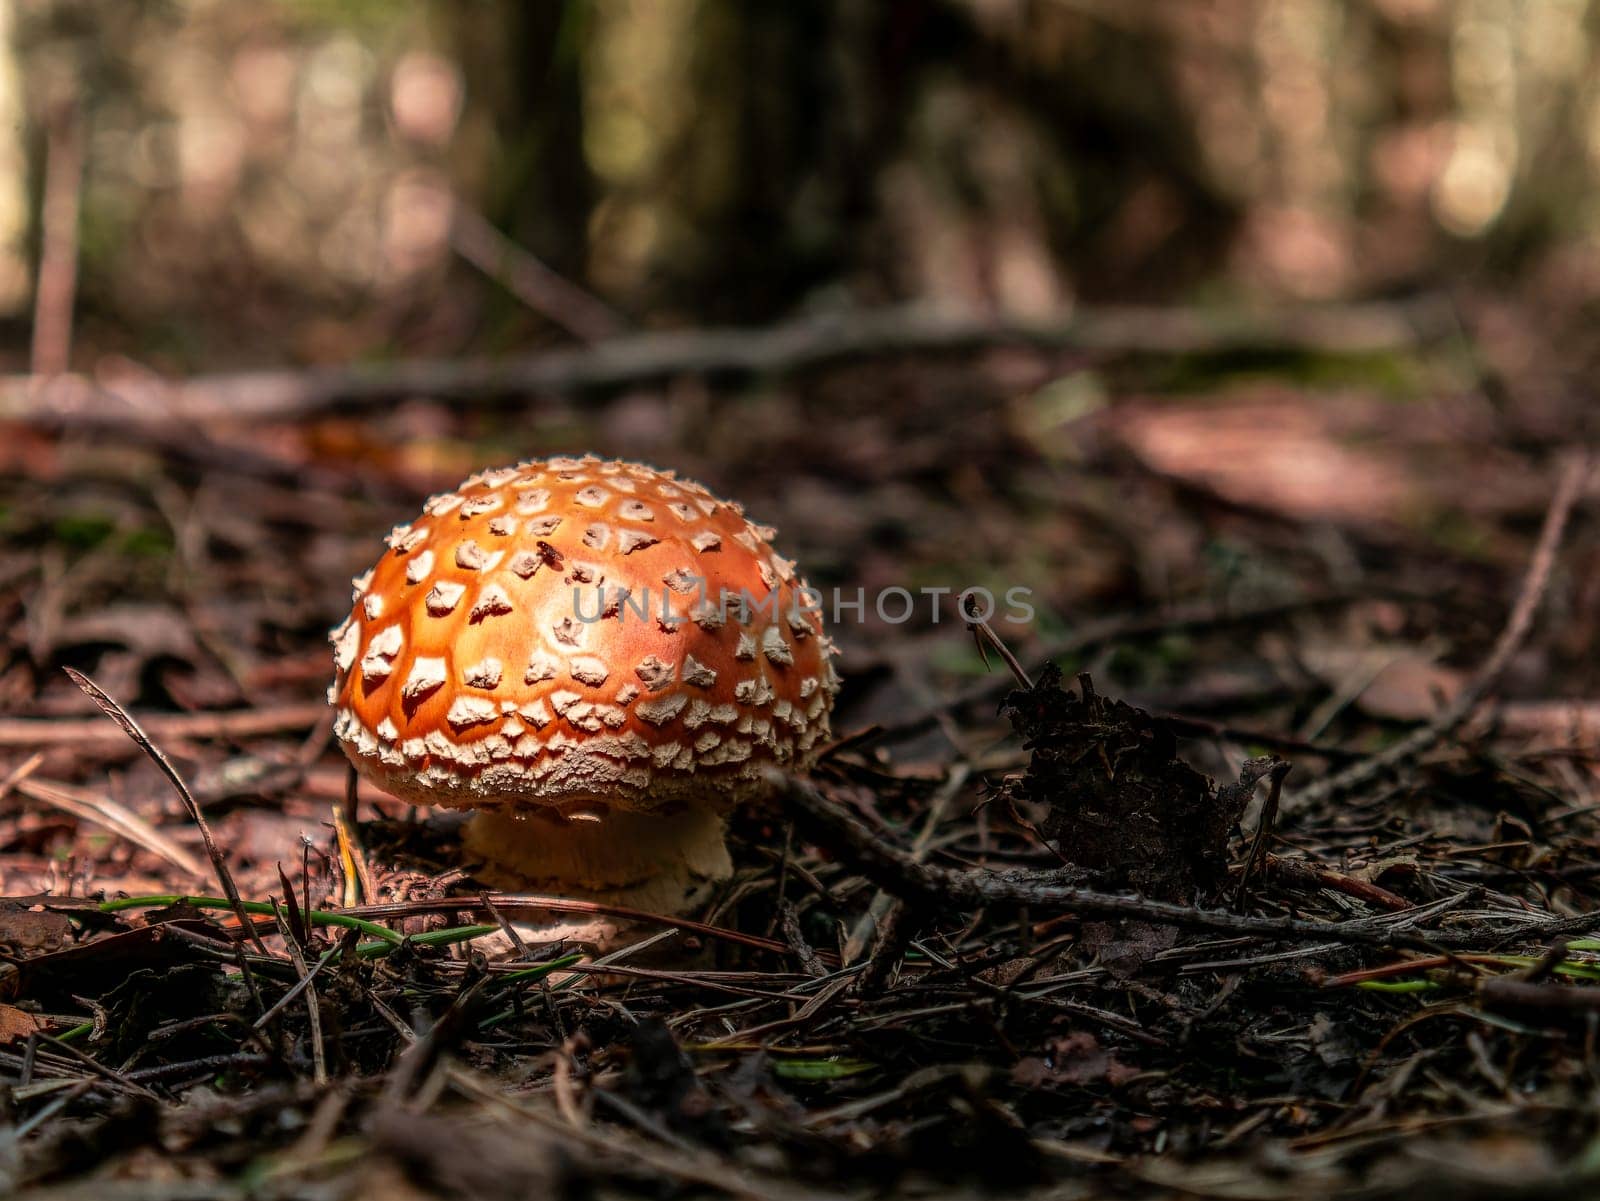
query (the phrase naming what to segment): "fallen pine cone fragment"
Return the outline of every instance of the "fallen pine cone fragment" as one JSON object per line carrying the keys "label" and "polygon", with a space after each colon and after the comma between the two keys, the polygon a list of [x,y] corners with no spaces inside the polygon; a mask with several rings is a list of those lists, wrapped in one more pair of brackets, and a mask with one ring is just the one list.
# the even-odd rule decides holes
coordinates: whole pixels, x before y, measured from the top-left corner
{"label": "fallen pine cone fragment", "polygon": [[1088,674],[1079,675],[1077,694],[1062,688],[1060,667],[1050,662],[1032,687],[1013,690],[1000,707],[1031,754],[1026,771],[1006,781],[1000,795],[1013,804],[1037,804],[1047,809],[1039,831],[1066,862],[1084,870],[1095,884],[1175,902],[1192,903],[1216,895],[1228,876],[1228,843],[1256,786],[1277,761],[1268,757],[1246,760],[1237,783],[1220,786],[1177,756],[1177,738],[1169,723],[1127,703],[1098,695]]}

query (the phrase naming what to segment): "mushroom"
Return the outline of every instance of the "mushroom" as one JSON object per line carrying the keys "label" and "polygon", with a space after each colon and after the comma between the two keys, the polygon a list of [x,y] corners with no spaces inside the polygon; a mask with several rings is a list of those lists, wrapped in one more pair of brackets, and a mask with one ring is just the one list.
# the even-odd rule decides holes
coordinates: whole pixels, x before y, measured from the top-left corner
{"label": "mushroom", "polygon": [[677,914],[693,908],[733,871],[723,836],[727,811],[768,791],[767,767],[804,768],[829,736],[829,712],[838,682],[816,595],[771,546],[775,530],[746,520],[742,508],[669,471],[589,456],[530,462],[471,476],[455,491],[431,497],[418,520],[391,531],[388,551],[354,585],[353,612],[334,632],[336,733],[355,768],[387,793],[414,803],[478,811],[465,828],[464,845],[485,884]]}

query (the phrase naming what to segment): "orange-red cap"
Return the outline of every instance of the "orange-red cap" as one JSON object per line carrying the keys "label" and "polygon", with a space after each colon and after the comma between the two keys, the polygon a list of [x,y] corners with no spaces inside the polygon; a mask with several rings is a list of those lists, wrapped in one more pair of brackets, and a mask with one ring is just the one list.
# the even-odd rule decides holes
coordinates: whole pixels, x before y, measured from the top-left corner
{"label": "orange-red cap", "polygon": [[394,530],[376,567],[356,581],[352,614],[332,634],[337,672],[330,698],[338,711],[335,731],[356,768],[386,791],[416,803],[484,809],[544,805],[566,812],[596,802],[650,813],[688,803],[720,809],[761,791],[765,765],[803,765],[829,736],[829,712],[838,683],[815,597],[769,542],[776,531],[750,523],[739,505],[716,499],[701,485],[646,466],[591,457],[525,463],[472,476],[455,491],[431,498],[417,521]]}

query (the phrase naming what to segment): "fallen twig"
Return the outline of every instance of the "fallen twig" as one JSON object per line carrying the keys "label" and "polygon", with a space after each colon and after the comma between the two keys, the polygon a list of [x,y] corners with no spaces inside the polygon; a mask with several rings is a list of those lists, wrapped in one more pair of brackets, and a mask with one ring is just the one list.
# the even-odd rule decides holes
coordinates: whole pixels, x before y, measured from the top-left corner
{"label": "fallen twig", "polygon": [[[179,773],[167,758],[126,711],[87,676],[68,666],[65,671],[77,686],[141,748],[173,786],[198,829],[218,879],[239,921],[260,954],[266,956],[268,951],[246,913],[241,896],[201,809]],[[250,974],[245,970],[247,981]]]}
{"label": "fallen twig", "polygon": [[[1257,830],[1242,868],[1234,902],[1235,910],[1243,910],[1248,893],[1248,888],[1252,875],[1264,858],[1267,841],[1271,836],[1278,812],[1283,782],[1293,766],[1287,761],[1278,761],[1268,771],[1269,792],[1260,814]],[[1254,781],[1250,786],[1254,791]]]}
{"label": "fallen twig", "polygon": [[[166,740],[241,739],[310,729],[330,711],[324,702],[310,702],[256,710],[185,714],[154,714],[137,718],[138,724],[153,738]],[[98,719],[43,719],[13,718],[0,720],[0,749],[26,749],[122,741],[124,736]]]}
{"label": "fallen twig", "polygon": [[995,632],[986,620],[976,614],[976,597],[969,597],[962,615],[967,624],[968,631],[973,635],[980,655],[988,669],[988,651],[992,649],[1001,659],[1019,686],[1024,689],[1030,689],[1034,686],[1032,680],[1005,642]]}
{"label": "fallen twig", "polygon": [[1268,878],[1287,887],[1305,889],[1330,889],[1393,913],[1415,909],[1414,903],[1399,895],[1370,882],[1312,861],[1266,853],[1260,864],[1260,870]]}
{"label": "fallen twig", "polygon": [[1539,538],[1508,618],[1488,657],[1455,697],[1431,722],[1390,746],[1283,798],[1282,809],[1285,815],[1306,810],[1315,803],[1353,791],[1416,757],[1450,736],[1494,690],[1509,663],[1526,638],[1547,588],[1567,522],[1591,470],[1591,460],[1587,452],[1577,452],[1567,461],[1545,515]]}
{"label": "fallen twig", "polygon": [[1540,983],[1504,976],[1494,976],[1477,981],[1478,999],[1487,1006],[1501,1009],[1574,1011],[1588,1013],[1600,1012],[1600,989],[1577,987],[1554,983]]}
{"label": "fallen twig", "polygon": [[[921,827],[911,846],[910,855],[919,862],[925,857],[935,831],[943,820],[950,805],[965,786],[971,774],[970,764],[958,763],[953,766],[947,779],[934,794]],[[867,948],[894,903],[894,897],[880,889],[874,896],[867,909],[856,922],[842,948],[842,962],[846,965],[856,962]]]}
{"label": "fallen twig", "polygon": [[238,423],[286,420],[328,411],[368,409],[416,395],[455,400],[482,400],[506,395],[562,394],[697,374],[782,374],[872,355],[968,352],[992,347],[1023,346],[1046,352],[1175,353],[1305,349],[1357,353],[1412,346],[1448,330],[1449,306],[1431,298],[1422,302],[1207,314],[1184,308],[1126,307],[1079,311],[1068,317],[1034,322],[942,313],[918,306],[847,312],[756,329],[710,329],[620,336],[588,348],[498,358],[423,360],[306,370],[226,373],[169,381],[152,378],[111,389],[84,375],[0,377],[0,420],[52,424],[173,427],[205,422]]}
{"label": "fallen twig", "polygon": [[831,846],[848,854],[853,866],[882,888],[916,903],[947,910],[952,906],[972,908],[990,904],[1024,905],[1113,918],[1129,918],[1158,924],[1289,941],[1328,941],[1355,945],[1428,949],[1468,944],[1460,934],[1437,932],[1424,937],[1369,919],[1325,923],[1289,918],[1266,918],[1182,905],[1134,895],[1114,894],[1057,882],[1056,872],[1003,875],[950,869],[922,864],[823,795],[810,782],[772,771],[768,774],[789,804],[828,836]]}
{"label": "fallen twig", "polygon": [[[274,898],[271,902],[280,932],[304,992],[313,1057],[313,1079],[318,1086],[325,1086],[328,1078],[318,995],[314,987],[310,987],[311,975],[304,957],[301,945],[279,903]],[[290,895],[287,903],[292,907],[294,898]]]}

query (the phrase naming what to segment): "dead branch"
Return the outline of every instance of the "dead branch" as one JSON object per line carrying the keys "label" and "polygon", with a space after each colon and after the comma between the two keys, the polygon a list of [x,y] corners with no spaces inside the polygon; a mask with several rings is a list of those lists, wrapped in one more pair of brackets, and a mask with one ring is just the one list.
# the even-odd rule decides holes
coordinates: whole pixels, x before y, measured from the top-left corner
{"label": "dead branch", "polygon": [[1120,307],[1086,310],[1050,322],[938,313],[917,305],[808,318],[760,329],[709,329],[618,336],[595,346],[499,358],[402,361],[388,364],[212,374],[177,380],[121,381],[113,388],[85,375],[0,377],[0,420],[48,425],[126,427],[279,421],[328,412],[370,409],[410,396],[480,402],[506,396],[571,393],[699,374],[767,375],[789,373],[871,355],[968,353],[1003,346],[1101,354],[1222,352],[1246,349],[1360,353],[1412,347],[1448,329],[1448,304],[1432,297],[1418,302],[1207,314],[1179,308]]}
{"label": "dead branch", "polygon": [[1592,1013],[1600,1009],[1600,990],[1550,983],[1537,983],[1505,976],[1482,979],[1476,987],[1479,1000],[1490,1008],[1521,1010],[1544,1010]]}
{"label": "dead branch", "polygon": [[[175,715],[155,714],[135,719],[154,738],[165,740],[229,740],[303,731],[315,726],[329,711],[325,703],[315,702],[256,710]],[[88,743],[126,743],[126,736],[100,719],[16,719],[0,719],[0,750],[82,745]]]}
{"label": "dead branch", "polygon": [[1295,919],[1264,918],[1176,904],[1133,895],[1114,894],[1056,882],[1060,875],[1051,872],[1008,875],[950,869],[922,864],[822,794],[810,782],[771,771],[767,776],[785,800],[859,870],[881,888],[916,904],[947,912],[952,905],[970,909],[992,904],[1021,905],[1117,919],[1135,919],[1163,925],[1287,941],[1320,941],[1383,947],[1406,947],[1436,951],[1442,946],[1465,945],[1462,935],[1451,932],[1432,932],[1425,936],[1395,927],[1393,919],[1362,919],[1324,923]]}

